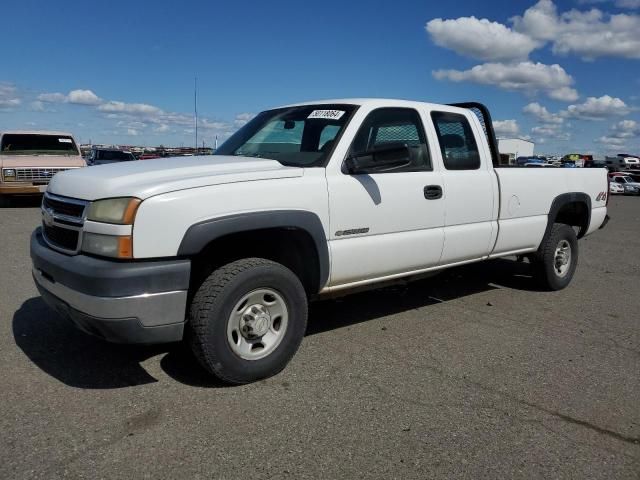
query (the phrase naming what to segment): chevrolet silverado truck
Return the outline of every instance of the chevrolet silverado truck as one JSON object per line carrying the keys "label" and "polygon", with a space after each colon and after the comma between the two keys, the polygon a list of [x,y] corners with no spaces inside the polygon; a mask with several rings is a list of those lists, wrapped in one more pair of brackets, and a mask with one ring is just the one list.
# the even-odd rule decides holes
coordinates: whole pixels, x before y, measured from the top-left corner
{"label": "chevrolet silverado truck", "polygon": [[39,194],[45,191],[50,180],[57,173],[64,170],[86,166],[72,135],[64,132],[32,131],[9,131],[0,134],[0,203],[8,203],[10,196],[20,194]]}
{"label": "chevrolet silverado truck", "polygon": [[481,103],[443,105],[396,100],[354,99],[297,104],[262,112],[232,136],[211,156],[160,159],[100,166],[61,173],[52,178],[42,204],[42,224],[31,236],[31,252],[34,280],[45,301],[87,333],[120,343],[157,343],[187,340],[203,368],[228,383],[242,384],[281,372],[297,350],[306,331],[308,300],[402,278],[413,278],[458,265],[506,256],[528,257],[535,278],[547,289],[560,290],[570,283],[578,262],[578,239],[594,232],[607,222],[608,182],[605,169],[549,169],[499,168],[499,155],[489,112]]}

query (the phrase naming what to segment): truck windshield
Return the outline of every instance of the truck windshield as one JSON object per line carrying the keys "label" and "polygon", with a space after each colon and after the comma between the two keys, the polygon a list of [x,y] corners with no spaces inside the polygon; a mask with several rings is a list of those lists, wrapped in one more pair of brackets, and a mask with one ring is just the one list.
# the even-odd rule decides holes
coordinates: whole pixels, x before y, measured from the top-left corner
{"label": "truck windshield", "polygon": [[215,155],[226,155],[256,157],[272,159],[288,166],[306,167],[322,165],[331,153],[336,142],[356,109],[355,105],[337,104],[314,105],[290,107],[266,111],[259,114],[232,136],[216,151]]}
{"label": "truck windshield", "polygon": [[6,134],[1,137],[0,154],[11,155],[79,155],[77,147],[74,141],[70,136],[58,135],[24,134]]}

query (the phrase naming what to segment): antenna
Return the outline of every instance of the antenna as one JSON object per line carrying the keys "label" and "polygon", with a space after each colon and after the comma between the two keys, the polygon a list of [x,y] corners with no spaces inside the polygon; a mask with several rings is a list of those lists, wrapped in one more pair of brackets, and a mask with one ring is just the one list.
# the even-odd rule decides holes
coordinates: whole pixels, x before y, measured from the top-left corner
{"label": "antenna", "polygon": [[195,149],[196,149],[195,153],[197,156],[198,150],[198,124],[197,101],[197,77],[194,77],[194,112],[195,134]]}

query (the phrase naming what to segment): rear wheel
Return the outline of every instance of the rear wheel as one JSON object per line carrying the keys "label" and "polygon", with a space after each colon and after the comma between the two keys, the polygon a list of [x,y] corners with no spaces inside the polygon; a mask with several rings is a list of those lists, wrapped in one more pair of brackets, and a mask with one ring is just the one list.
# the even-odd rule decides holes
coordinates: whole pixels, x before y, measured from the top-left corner
{"label": "rear wheel", "polygon": [[246,383],[277,374],[285,367],[297,350],[305,333],[307,320],[307,300],[305,291],[298,277],[281,264],[266,259],[250,258],[236,261],[217,269],[205,280],[196,293],[191,305],[189,319],[189,340],[194,354],[205,369],[227,383],[239,384]]}
{"label": "rear wheel", "polygon": [[576,234],[572,227],[568,225],[555,223],[552,227],[547,237],[543,242],[533,260],[534,275],[542,287],[549,290],[560,290],[566,287],[571,281],[576,269],[578,260],[578,246]]}

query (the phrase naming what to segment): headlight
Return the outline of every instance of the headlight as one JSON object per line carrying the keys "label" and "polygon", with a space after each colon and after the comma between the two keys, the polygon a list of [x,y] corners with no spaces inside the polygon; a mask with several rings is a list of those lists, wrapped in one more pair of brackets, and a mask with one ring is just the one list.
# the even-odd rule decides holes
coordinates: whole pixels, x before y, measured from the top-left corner
{"label": "headlight", "polygon": [[132,236],[121,236],[105,235],[86,232],[83,235],[81,250],[85,252],[101,256],[105,256],[124,259],[133,257],[132,244]]}
{"label": "headlight", "polygon": [[5,181],[12,181],[16,179],[16,173],[15,169],[3,169],[3,177]]}
{"label": "headlight", "polygon": [[129,225],[133,224],[136,212],[141,201],[140,199],[129,197],[122,197],[95,201],[91,203],[88,210],[87,219],[93,221]]}

